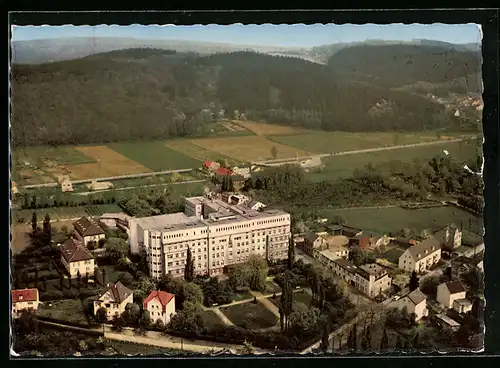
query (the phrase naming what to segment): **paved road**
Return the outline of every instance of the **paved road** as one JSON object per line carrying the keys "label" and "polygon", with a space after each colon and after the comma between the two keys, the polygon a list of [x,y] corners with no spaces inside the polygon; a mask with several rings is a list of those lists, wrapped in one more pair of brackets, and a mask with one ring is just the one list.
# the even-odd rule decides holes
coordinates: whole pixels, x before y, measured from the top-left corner
{"label": "paved road", "polygon": [[173,185],[186,184],[193,183],[204,182],[207,180],[205,179],[196,179],[198,180],[193,180],[178,182],[167,183],[157,184],[144,185],[138,186],[133,186],[120,188],[106,189],[107,190],[92,191],[75,193],[73,194],[80,195],[86,195],[105,192],[112,191],[112,190],[117,191],[128,190],[140,188],[155,187],[160,186]]}
{"label": "paved road", "polygon": [[347,151],[334,153],[323,154],[304,156],[300,157],[292,158],[288,160],[284,159],[272,160],[257,161],[252,163],[258,165],[271,165],[271,166],[300,161],[300,160],[307,159],[318,158],[318,159],[336,156],[341,156],[383,151],[400,149],[403,148],[409,148],[427,146],[438,145],[450,143],[460,142],[466,140],[466,138],[459,139],[447,140],[427,142],[405,145],[401,145],[382,147],[360,150]]}

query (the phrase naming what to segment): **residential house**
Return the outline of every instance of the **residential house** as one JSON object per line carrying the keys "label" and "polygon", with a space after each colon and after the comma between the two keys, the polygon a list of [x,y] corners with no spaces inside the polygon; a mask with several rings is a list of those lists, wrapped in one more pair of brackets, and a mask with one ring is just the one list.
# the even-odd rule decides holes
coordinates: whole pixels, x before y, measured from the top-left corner
{"label": "residential house", "polygon": [[58,177],[58,181],[61,187],[62,192],[72,192],[73,190],[72,183],[69,176],[67,175],[62,175]]}
{"label": "residential house", "polygon": [[452,251],[458,248],[462,245],[462,230],[457,227],[453,224],[450,224],[435,233],[434,235],[437,239],[441,241],[442,249],[448,251]]}
{"label": "residential house", "polygon": [[372,263],[373,264],[368,264],[358,267],[356,271],[356,276],[354,279],[355,287],[369,297],[373,298],[377,296],[390,288],[392,283],[392,279],[389,275],[386,269],[378,264]]}
{"label": "residential house", "polygon": [[390,238],[386,236],[381,236],[375,233],[371,232],[363,232],[356,235],[350,239],[350,245],[359,247],[360,249],[365,250],[377,248],[383,245],[388,245],[390,241]]}
{"label": "residential house", "polygon": [[428,315],[427,303],[427,299],[425,295],[419,290],[421,289],[417,289],[397,300],[396,306],[401,309],[406,308],[409,314],[415,313],[415,321],[419,320],[423,317],[427,317]]}
{"label": "residential house", "polygon": [[303,250],[307,253],[312,255],[313,251],[313,249],[321,247],[324,243],[325,241],[322,237],[317,234],[311,232],[311,233],[306,234],[304,237]]}
{"label": "residential house", "polygon": [[332,269],[331,265],[334,260],[341,258],[345,259],[348,255],[349,249],[342,247],[333,247],[324,250],[318,249],[313,249],[313,254],[312,252],[313,257],[326,267]]}
{"label": "residential house", "polygon": [[115,284],[108,284],[106,290],[98,296],[98,297],[93,303],[95,316],[100,308],[105,308],[107,313],[108,320],[113,318],[116,315],[121,315],[125,311],[125,307],[130,303],[133,303],[133,291],[126,287],[119,281]]}
{"label": "residential house", "polygon": [[399,257],[398,267],[408,272],[415,272],[420,273],[430,268],[441,260],[441,243],[436,237],[431,237],[410,247]]}
{"label": "residential house", "polygon": [[90,217],[83,217],[73,223],[74,229],[74,235],[77,239],[82,241],[86,245],[92,241],[97,243],[100,240],[105,238],[105,233],[97,221]]}
{"label": "residential house", "polygon": [[352,286],[355,286],[355,280],[356,271],[357,267],[347,260],[342,258],[333,260],[330,268],[333,272],[336,275]]}
{"label": "residential house", "polygon": [[482,251],[478,254],[474,255],[471,259],[471,263],[475,266],[482,272],[484,272],[484,267],[483,263],[484,257],[484,251]]}
{"label": "residential house", "polygon": [[328,234],[323,236],[323,237],[325,241],[325,246],[328,248],[332,247],[335,248],[346,248],[344,249],[348,250],[349,243],[349,239],[345,236],[341,235],[328,235]]}
{"label": "residential house", "polygon": [[231,170],[223,167],[219,167],[215,172],[215,175],[222,176],[230,176],[234,173]]}
{"label": "residential house", "polygon": [[161,320],[165,326],[170,322],[171,317],[175,314],[175,295],[164,291],[157,291],[155,290],[150,293],[148,297],[144,300],[143,305],[144,310],[149,311],[150,319],[152,323],[156,323],[159,320]]}
{"label": "residential house", "polygon": [[113,183],[109,182],[99,182],[95,180],[88,184],[87,185],[88,189],[92,191],[106,190],[114,187]]}
{"label": "residential house", "polygon": [[212,161],[205,161],[202,166],[202,170],[210,172],[213,172],[220,168],[220,164],[216,162]]}
{"label": "residential house", "polygon": [[451,308],[455,309],[458,313],[466,313],[472,309],[472,303],[466,299],[466,291],[464,287],[460,281],[454,280],[456,281],[451,281],[440,284],[437,288],[437,293],[436,300],[442,305],[447,308]]}
{"label": "residential house", "polygon": [[22,311],[26,310],[37,311],[40,302],[39,299],[39,293],[37,288],[31,288],[29,289],[20,289],[11,291],[12,303],[12,318],[16,318],[21,315]]}
{"label": "residential house", "polygon": [[238,167],[236,166],[232,168],[232,170],[235,175],[239,175],[246,179],[251,177],[251,171],[250,167]]}
{"label": "residential house", "polygon": [[95,264],[94,257],[81,241],[73,238],[70,238],[60,246],[61,258],[61,263],[66,269],[71,278],[75,278],[79,272],[81,276],[93,276],[94,274]]}

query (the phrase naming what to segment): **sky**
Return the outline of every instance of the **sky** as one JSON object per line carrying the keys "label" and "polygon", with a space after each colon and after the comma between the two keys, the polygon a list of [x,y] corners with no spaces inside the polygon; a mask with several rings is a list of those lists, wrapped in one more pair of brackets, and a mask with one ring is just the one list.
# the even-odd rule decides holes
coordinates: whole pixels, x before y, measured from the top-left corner
{"label": "sky", "polygon": [[13,26],[12,41],[58,38],[79,37],[118,37],[152,39],[171,39],[195,41],[270,46],[299,47],[308,47],[343,42],[355,42],[375,39],[380,40],[392,40],[409,41],[413,39],[423,39],[443,41],[453,43],[469,43],[482,41],[480,27],[475,24],[461,24],[451,25],[438,23],[429,25],[417,24],[402,24],[380,25],[371,24],[361,25],[349,25],[320,24],[306,25],[302,24],[292,25],[248,25],[236,24],[224,26],[220,25],[168,26],[144,26],[140,25],[122,26],[71,26]]}

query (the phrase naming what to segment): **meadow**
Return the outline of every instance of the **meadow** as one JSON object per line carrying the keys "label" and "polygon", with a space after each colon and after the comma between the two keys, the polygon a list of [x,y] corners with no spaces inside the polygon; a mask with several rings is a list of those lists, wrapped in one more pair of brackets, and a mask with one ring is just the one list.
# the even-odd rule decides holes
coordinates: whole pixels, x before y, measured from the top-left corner
{"label": "meadow", "polygon": [[322,159],[324,167],[320,169],[312,169],[307,175],[308,179],[315,181],[319,181],[338,178],[346,178],[352,176],[354,170],[363,168],[369,163],[373,164],[374,166],[396,160],[410,162],[416,159],[429,160],[436,156],[445,156],[444,150],[447,150],[452,158],[461,161],[467,161],[475,158],[476,150],[474,143],[458,142],[453,142],[434,145],[417,147],[401,148],[392,150],[362,153],[349,155],[335,156]]}
{"label": "meadow", "polygon": [[377,232],[381,234],[397,233],[404,228],[414,229],[420,232],[425,229],[434,230],[438,230],[451,223],[455,223],[458,226],[463,226],[464,229],[468,229],[470,223],[472,232],[476,232],[482,228],[482,220],[476,217],[468,212],[452,206],[410,210],[399,207],[363,208],[327,209],[319,211],[320,215],[328,218],[333,221],[336,216],[342,216],[346,221],[347,225]]}

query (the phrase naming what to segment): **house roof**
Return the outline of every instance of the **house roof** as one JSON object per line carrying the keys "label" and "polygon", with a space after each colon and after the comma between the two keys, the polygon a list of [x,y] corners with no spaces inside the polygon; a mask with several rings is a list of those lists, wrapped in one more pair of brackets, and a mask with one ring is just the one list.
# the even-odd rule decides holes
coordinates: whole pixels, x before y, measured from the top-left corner
{"label": "house roof", "polygon": [[111,302],[121,303],[132,294],[133,294],[133,291],[124,286],[120,281],[114,284],[108,284],[107,288],[104,292],[99,295],[99,299],[101,299],[104,295],[110,291],[112,296]]}
{"label": "house roof", "polygon": [[34,288],[29,288],[31,289],[24,289],[12,290],[11,293],[12,299],[12,303],[22,302],[33,301],[37,301],[38,299],[38,289]]}
{"label": "house roof", "polygon": [[[418,260],[435,252],[441,248],[441,244],[439,240],[435,237],[431,237],[424,240],[408,248],[410,254],[414,260]],[[427,250],[427,255],[426,253]]]}
{"label": "house roof", "polygon": [[97,235],[104,234],[104,231],[94,219],[90,218],[84,216],[75,222],[73,225],[76,231],[82,236],[92,236]]}
{"label": "house roof", "polygon": [[358,268],[349,261],[345,259],[340,258],[332,261],[337,264],[341,267],[345,269],[350,272],[355,272],[357,269]]}
{"label": "house roof", "polygon": [[203,166],[208,168],[209,167],[210,167],[215,163],[212,161],[205,161],[204,163],[203,161]]}
{"label": "house roof", "polygon": [[59,249],[63,258],[68,262],[75,262],[89,260],[94,258],[88,249],[84,246],[82,242],[77,240],[73,238],[70,238],[61,245]]}
{"label": "house roof", "polygon": [[216,170],[216,174],[219,175],[231,175],[232,173],[232,171],[226,168],[222,167],[220,167],[220,168]]}
{"label": "house roof", "polygon": [[465,290],[461,282],[456,280],[454,281],[450,281],[445,283],[446,286],[450,294],[454,294],[458,293],[465,292]]}
{"label": "house roof", "polygon": [[144,309],[147,309],[147,306],[149,302],[155,299],[159,301],[163,307],[163,311],[165,311],[167,305],[172,301],[175,296],[176,295],[163,291],[159,291],[155,290],[150,293],[148,297],[144,300],[143,305],[144,305]]}
{"label": "house roof", "polygon": [[320,236],[315,233],[311,233],[313,232],[309,233],[304,236],[304,240],[305,240],[312,243],[318,239],[319,237]]}
{"label": "house roof", "polygon": [[426,296],[422,293],[420,289],[417,289],[408,294],[408,298],[410,299],[413,304],[417,305],[421,303],[422,301],[426,300]]}

